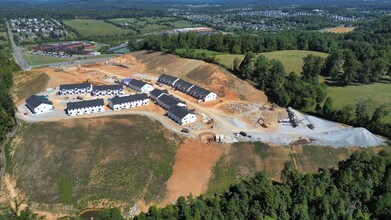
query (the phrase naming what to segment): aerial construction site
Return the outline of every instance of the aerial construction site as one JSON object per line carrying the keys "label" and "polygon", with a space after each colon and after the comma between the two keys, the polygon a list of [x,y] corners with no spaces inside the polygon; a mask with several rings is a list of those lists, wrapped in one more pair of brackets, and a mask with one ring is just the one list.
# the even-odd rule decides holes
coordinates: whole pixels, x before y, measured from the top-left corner
{"label": "aerial construction site", "polygon": [[[303,114],[291,108],[281,108],[274,104],[269,102],[263,92],[256,89],[249,83],[239,79],[219,68],[201,61],[180,58],[170,55],[162,55],[158,52],[152,53],[143,51],[121,56],[104,62],[79,66],[36,69],[34,74],[45,74],[50,78],[37,94],[44,95],[52,102],[55,110],[49,113],[41,115],[26,114],[25,99],[20,99],[18,103],[18,117],[27,121],[54,121],[68,118],[64,111],[66,103],[83,99],[94,99],[88,94],[82,98],[80,95],[58,96],[58,89],[61,84],[84,83],[91,83],[95,86],[118,83],[127,78],[137,79],[152,85],[156,89],[167,90],[169,94],[185,102],[188,109],[192,109],[197,116],[196,122],[184,125],[178,124],[168,118],[165,110],[155,103],[140,107],[118,111],[109,110],[92,115],[85,115],[77,117],[90,117],[127,114],[144,115],[159,121],[168,128],[182,135],[194,138],[199,137],[206,143],[213,141],[225,143],[262,141],[274,145],[284,145],[298,143],[337,147],[342,146],[375,146],[381,144],[383,140],[364,129],[351,127]],[[203,87],[217,94],[218,99],[206,102],[202,102],[170,86],[157,82],[159,77],[162,73],[185,80],[198,86]],[[123,93],[131,95],[138,93],[129,88],[125,88]],[[25,78],[16,78],[16,84],[22,84]]]}

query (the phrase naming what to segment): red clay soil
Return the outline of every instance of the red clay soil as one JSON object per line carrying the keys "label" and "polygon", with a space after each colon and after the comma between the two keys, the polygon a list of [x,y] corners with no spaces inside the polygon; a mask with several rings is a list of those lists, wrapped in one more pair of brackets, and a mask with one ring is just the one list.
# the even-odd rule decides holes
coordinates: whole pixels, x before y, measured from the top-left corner
{"label": "red clay soil", "polygon": [[174,76],[179,77],[190,82],[206,88],[216,93],[220,97],[224,97],[225,99],[236,100],[244,100],[254,102],[266,102],[267,98],[264,92],[256,89],[248,82],[235,77],[233,74],[217,65],[204,62],[199,60],[187,59],[172,55],[164,54],[160,52],[140,51],[131,54],[137,62],[144,64],[149,71],[156,74],[160,74],[164,72]]}
{"label": "red clay soil", "polygon": [[178,197],[183,196],[187,196],[191,193],[193,196],[197,196],[203,193],[207,190],[209,180],[211,176],[213,168],[223,152],[222,148],[218,147],[217,143],[205,144],[198,139],[186,139],[177,151],[173,174],[170,178],[167,183],[168,194],[162,205],[170,203],[177,200]]}

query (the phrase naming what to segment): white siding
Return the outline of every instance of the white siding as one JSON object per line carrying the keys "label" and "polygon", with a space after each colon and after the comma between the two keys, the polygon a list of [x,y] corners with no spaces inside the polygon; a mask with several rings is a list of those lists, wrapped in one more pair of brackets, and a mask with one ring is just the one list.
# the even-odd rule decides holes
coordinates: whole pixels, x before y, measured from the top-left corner
{"label": "white siding", "polygon": [[214,93],[212,92],[208,94],[204,99],[205,102],[215,100],[217,99],[217,95]]}
{"label": "white siding", "polygon": [[54,109],[53,105],[46,104],[42,104],[40,105],[34,109],[33,115],[34,114],[40,114],[50,112],[54,110]]}
{"label": "white siding", "polygon": [[105,105],[101,105],[101,106],[88,107],[84,108],[76,109],[67,110],[68,114],[68,115],[73,116],[79,115],[90,114],[99,112],[103,112],[105,111],[104,106]]}
{"label": "white siding", "polygon": [[110,99],[109,103],[109,106],[115,111],[123,109],[133,108],[146,105],[149,104],[149,99],[144,99],[146,100],[138,100],[133,102],[129,102],[118,104],[113,105],[112,101]]}

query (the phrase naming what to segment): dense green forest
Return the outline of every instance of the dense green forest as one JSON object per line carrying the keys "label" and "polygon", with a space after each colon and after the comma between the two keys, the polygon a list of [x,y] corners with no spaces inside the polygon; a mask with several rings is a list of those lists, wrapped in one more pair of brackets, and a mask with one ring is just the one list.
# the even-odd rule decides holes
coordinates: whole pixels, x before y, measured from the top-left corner
{"label": "dense green forest", "polygon": [[13,73],[19,70],[19,66],[12,60],[10,60],[8,55],[4,50],[0,54],[0,143],[4,139],[5,135],[11,130],[14,125],[14,119],[13,121],[14,113],[14,105],[12,99],[9,94],[10,89],[13,83]]}
{"label": "dense green forest", "polygon": [[303,175],[296,170],[291,162],[286,163],[281,175],[283,182],[274,182],[268,179],[263,172],[230,187],[228,191],[223,194],[217,194],[212,198],[206,198],[202,196],[195,198],[191,196],[185,198],[180,196],[175,205],[169,205],[163,208],[150,207],[148,213],[142,213],[135,219],[261,219],[370,219],[391,219],[391,154],[381,151],[378,156],[367,152],[355,153],[346,161],[340,161],[337,170],[322,169],[317,172]]}

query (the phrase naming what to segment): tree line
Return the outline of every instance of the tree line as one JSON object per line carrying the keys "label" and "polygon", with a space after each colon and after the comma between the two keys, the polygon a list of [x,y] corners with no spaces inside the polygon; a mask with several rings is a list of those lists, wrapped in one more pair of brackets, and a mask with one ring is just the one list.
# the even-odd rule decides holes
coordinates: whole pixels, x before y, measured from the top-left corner
{"label": "tree line", "polygon": [[271,33],[235,35],[231,34],[221,34],[202,35],[195,33],[183,33],[168,35],[151,35],[145,36],[142,40],[132,41],[128,44],[132,51],[144,49],[162,51],[175,54],[178,49],[204,49],[233,54],[260,53],[281,50],[307,50],[323,52],[331,54],[325,63],[326,67],[321,74],[330,78],[335,81],[340,85],[347,85],[355,83],[365,84],[380,81],[390,82],[386,75],[391,76],[391,29],[391,16],[370,22],[361,24],[358,28],[350,33],[344,34],[325,33],[305,31],[287,31],[276,34]]}
{"label": "tree line", "polygon": [[13,120],[15,112],[14,109],[14,104],[12,99],[9,93],[11,88],[13,84],[13,73],[21,69],[13,60],[9,59],[8,54],[3,50],[0,54],[0,140],[4,139],[6,134],[10,131],[14,125],[14,120]]}
{"label": "tree line", "polygon": [[216,194],[211,198],[202,196],[195,198],[191,196],[179,198],[175,203],[162,208],[151,206],[147,213],[142,213],[135,218],[139,220],[150,219],[259,219],[349,219],[389,219],[391,215],[391,155],[382,150],[378,156],[368,152],[353,153],[348,160],[339,162],[338,169],[322,169],[314,173],[303,174],[297,171],[291,162],[286,163],[281,173],[282,182],[275,182],[268,179],[264,173],[258,173],[254,177],[243,180],[238,184],[232,186],[224,194]]}

